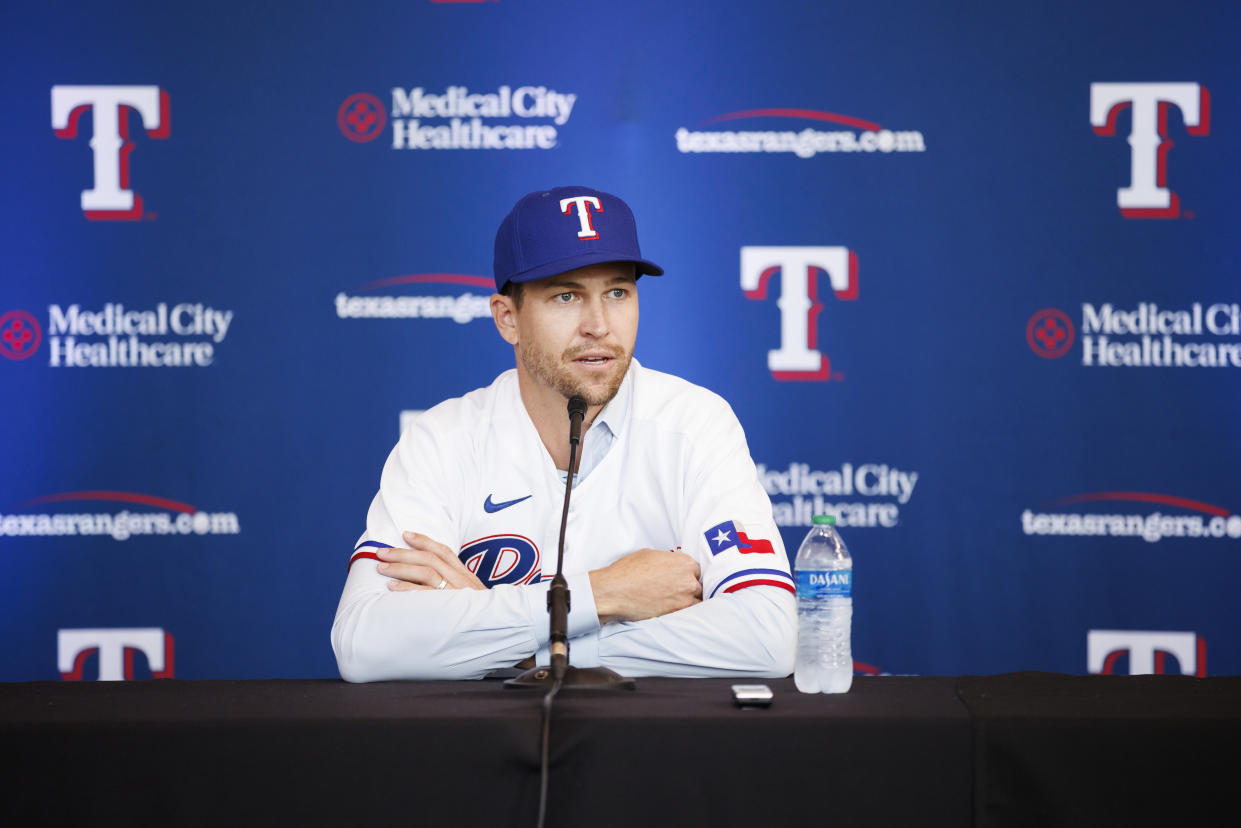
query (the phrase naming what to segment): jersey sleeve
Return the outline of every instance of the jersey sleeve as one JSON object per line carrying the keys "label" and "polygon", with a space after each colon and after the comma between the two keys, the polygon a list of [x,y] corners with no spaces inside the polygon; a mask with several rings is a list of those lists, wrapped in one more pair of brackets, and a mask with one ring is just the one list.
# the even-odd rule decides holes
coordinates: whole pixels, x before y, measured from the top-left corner
{"label": "jersey sleeve", "polygon": [[[403,531],[417,532],[455,549],[460,547],[457,508],[461,498],[455,494],[464,487],[465,466],[471,462],[470,452],[461,450],[465,435],[448,435],[447,439],[437,439],[433,429],[420,418],[408,427],[386,461],[381,475],[380,488],[373,499],[367,514],[366,529],[355,548],[351,564],[360,557],[374,559],[374,550],[383,547],[404,546]],[[456,460],[449,459],[449,454],[456,454]]]}
{"label": "jersey sleeve", "polygon": [[604,625],[598,636],[599,661],[627,675],[741,676],[786,677],[792,670],[796,644],[795,588],[783,542],[773,517],[770,501],[759,480],[741,425],[725,401],[712,394],[705,404],[694,407],[701,413],[688,446],[682,512],[679,517],[681,551],[699,561],[704,600],[698,605],[654,619]]}
{"label": "jersey sleeve", "polygon": [[[457,550],[461,544],[458,510],[472,458],[465,434],[415,421],[407,430],[385,463],[380,486],[368,512],[366,529],[350,556],[347,578],[330,634],[340,673],[348,681],[481,678],[494,669],[510,667],[547,646],[546,583],[519,586],[501,585],[485,591],[472,589],[392,591],[387,588],[389,579],[378,572],[377,550],[383,547],[405,547],[402,531],[415,531]],[[586,637],[599,628],[592,601],[582,600],[569,615],[569,635]],[[588,575],[570,578],[570,589],[589,592]]]}
{"label": "jersey sleeve", "polygon": [[795,590],[788,559],[779,530],[774,521],[770,499],[762,487],[741,426],[726,403],[717,398],[719,407],[709,414],[699,436],[693,442],[690,467],[692,472],[687,481],[685,520],[682,529],[682,550],[696,558],[701,566],[705,600],[756,587],[770,587],[793,595]]}

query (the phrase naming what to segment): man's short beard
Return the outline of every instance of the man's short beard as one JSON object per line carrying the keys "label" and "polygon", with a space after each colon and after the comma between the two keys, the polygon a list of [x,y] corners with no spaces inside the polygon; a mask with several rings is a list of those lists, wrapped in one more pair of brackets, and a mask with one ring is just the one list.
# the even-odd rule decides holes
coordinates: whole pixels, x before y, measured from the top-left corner
{"label": "man's short beard", "polygon": [[[522,362],[529,373],[539,381],[555,390],[567,399],[580,394],[590,406],[602,406],[609,402],[616,394],[626,375],[632,357],[619,347],[603,348],[596,346],[573,348],[564,352],[558,362],[542,350],[532,345],[519,347]],[[566,363],[571,363],[579,354],[607,350],[621,370],[594,383],[584,383],[570,376]]]}

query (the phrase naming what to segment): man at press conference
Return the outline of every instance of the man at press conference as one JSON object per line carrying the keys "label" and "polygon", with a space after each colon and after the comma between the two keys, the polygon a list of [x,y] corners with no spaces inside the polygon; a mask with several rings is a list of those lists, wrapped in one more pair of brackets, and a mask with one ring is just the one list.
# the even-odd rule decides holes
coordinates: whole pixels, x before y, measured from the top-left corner
{"label": "man at press conference", "polygon": [[632,210],[615,195],[584,187],[561,187],[524,196],[501,223],[495,239],[493,317],[499,335],[513,347],[516,365],[487,386],[429,408],[406,429],[385,464],[331,629],[340,674],[348,681],[481,678],[525,662],[549,662],[548,590],[556,565],[570,455],[570,399],[585,400],[580,446],[565,527],[563,570],[571,597],[567,631],[573,666],[610,668],[625,676],[786,676],[793,670],[796,636],[794,585],[782,541],[738,420],[722,397],[686,381],[645,367],[632,357],[638,326],[638,278],[664,272],[641,255]]}

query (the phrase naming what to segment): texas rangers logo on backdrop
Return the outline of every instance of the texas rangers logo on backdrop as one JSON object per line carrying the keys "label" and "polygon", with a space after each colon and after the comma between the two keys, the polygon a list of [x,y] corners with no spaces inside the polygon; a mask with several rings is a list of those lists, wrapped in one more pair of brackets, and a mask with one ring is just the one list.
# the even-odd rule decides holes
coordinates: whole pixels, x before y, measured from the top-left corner
{"label": "texas rangers logo on backdrop", "polygon": [[741,248],[740,282],[746,298],[761,301],[768,298],[768,285],[773,276],[779,274],[781,290],[777,304],[780,314],[780,348],[768,352],[768,368],[776,381],[819,381],[844,379],[841,372],[832,373],[830,358],[818,350],[819,315],[823,308],[818,295],[819,273],[826,273],[833,295],[837,300],[852,301],[858,299],[858,259],[856,253],[844,247],[745,246]]}
{"label": "texas rangers logo on backdrop", "polygon": [[143,199],[130,188],[130,157],[135,145],[130,139],[130,111],[136,113],[149,139],[167,139],[170,133],[170,106],[168,93],[157,86],[58,85],[51,88],[51,123],[57,137],[63,139],[77,139],[79,120],[84,113],[90,111],[93,124],[89,145],[93,154],[94,179],[92,188],[82,191],[80,205],[89,220],[135,220],[143,217]]}
{"label": "texas rangers logo on backdrop", "polygon": [[1173,143],[1168,134],[1169,112],[1174,107],[1179,110],[1187,133],[1195,137],[1208,135],[1210,130],[1210,92],[1198,83],[1092,83],[1090,93],[1090,120],[1095,133],[1100,136],[1116,136],[1118,115],[1128,108],[1131,113],[1131,126],[1127,141],[1130,148],[1130,184],[1117,190],[1117,205],[1125,218],[1174,218],[1182,214],[1179,196],[1168,187],[1167,158]]}
{"label": "texas rangers logo on backdrop", "polygon": [[1169,658],[1176,660],[1182,675],[1202,677],[1207,676],[1205,639],[1192,632],[1121,630],[1089,630],[1087,638],[1087,657],[1089,674],[1115,674],[1116,662],[1127,655],[1130,675],[1166,674]]}
{"label": "texas rangers logo on backdrop", "polygon": [[58,669],[64,681],[83,681],[86,664],[90,657],[98,656],[98,681],[135,680],[135,657],[139,653],[145,656],[152,678],[174,678],[174,640],[171,634],[160,628],[103,628],[99,629],[60,629],[57,638],[57,655]]}

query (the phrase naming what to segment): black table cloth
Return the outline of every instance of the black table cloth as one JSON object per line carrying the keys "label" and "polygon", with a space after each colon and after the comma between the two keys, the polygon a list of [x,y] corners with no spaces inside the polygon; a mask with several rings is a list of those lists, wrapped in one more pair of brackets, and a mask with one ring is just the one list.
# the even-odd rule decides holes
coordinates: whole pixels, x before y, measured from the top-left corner
{"label": "black table cloth", "polygon": [[[562,693],[553,712],[549,825],[936,826],[1187,824],[1175,818],[1225,806],[1238,766],[1230,754],[1241,742],[1241,678],[1067,676],[1024,673],[986,677],[859,677],[847,696],[799,695],[790,679],[767,681],[776,694],[771,708],[744,710],[733,705],[729,680],[640,679],[637,691]],[[138,825],[436,825],[533,826],[537,816],[541,692],[505,689],[499,682],[394,682],[355,686],[336,680],[204,681],[161,680],[141,682],[41,682],[0,684],[0,746],[17,767],[5,773],[0,818],[4,825],[85,825],[102,821]]]}

